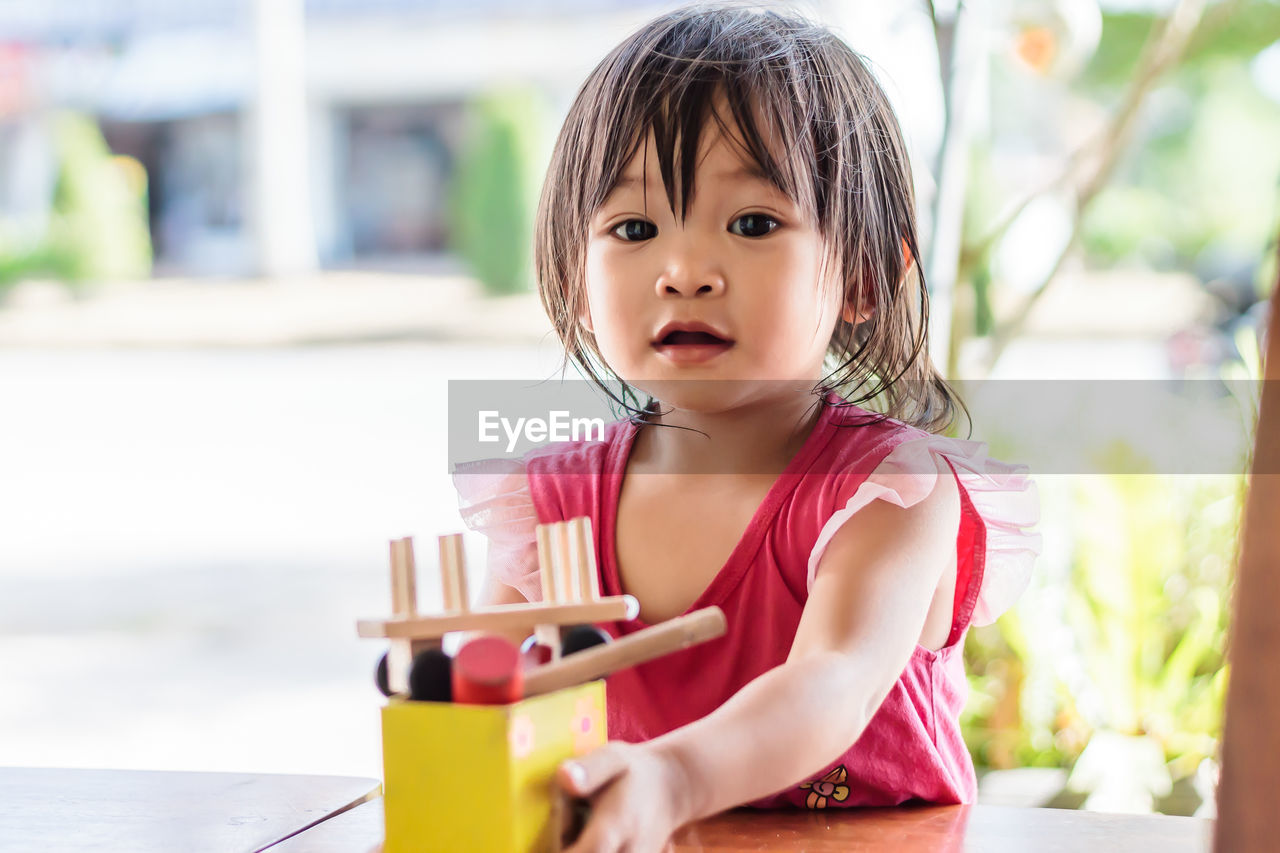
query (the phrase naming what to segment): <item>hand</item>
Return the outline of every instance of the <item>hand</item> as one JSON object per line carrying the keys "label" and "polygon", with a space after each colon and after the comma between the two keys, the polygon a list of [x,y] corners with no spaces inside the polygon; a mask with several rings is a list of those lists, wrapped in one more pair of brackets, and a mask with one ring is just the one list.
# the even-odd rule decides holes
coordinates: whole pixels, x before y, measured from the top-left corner
{"label": "hand", "polygon": [[688,819],[680,807],[690,799],[684,790],[684,777],[674,760],[643,744],[611,742],[582,757],[562,764],[558,774],[561,787],[571,795],[591,799],[591,813],[583,832],[565,853],[657,853],[667,848],[671,835]]}

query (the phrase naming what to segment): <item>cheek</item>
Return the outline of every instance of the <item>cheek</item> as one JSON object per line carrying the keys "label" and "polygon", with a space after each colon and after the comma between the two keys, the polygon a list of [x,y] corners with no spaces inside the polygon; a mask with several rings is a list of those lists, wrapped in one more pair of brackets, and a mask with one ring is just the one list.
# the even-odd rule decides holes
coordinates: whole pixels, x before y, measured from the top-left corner
{"label": "cheek", "polygon": [[624,332],[627,327],[627,318],[635,316],[634,295],[635,288],[626,280],[627,264],[622,264],[606,250],[592,250],[589,246],[585,268],[585,285],[589,315],[598,348],[607,361],[612,362],[621,356],[619,349],[624,343]]}
{"label": "cheek", "polygon": [[616,293],[616,287],[611,287],[612,277],[612,265],[604,251],[589,247],[586,258],[585,271],[585,286],[589,308],[594,322],[599,323],[605,321],[612,299]]}
{"label": "cheek", "polygon": [[610,286],[614,281],[610,274],[610,265],[600,252],[588,252],[585,272],[585,285],[588,306],[593,323],[599,333],[599,326],[608,325],[608,317],[614,311],[613,303],[618,291],[617,286]]}
{"label": "cheek", "polygon": [[760,294],[765,303],[760,314],[773,318],[780,326],[790,330],[792,341],[821,337],[832,329],[838,316],[842,295],[839,287],[830,282],[819,282],[820,265],[805,254],[798,254],[770,264],[758,266],[756,272],[764,285]]}

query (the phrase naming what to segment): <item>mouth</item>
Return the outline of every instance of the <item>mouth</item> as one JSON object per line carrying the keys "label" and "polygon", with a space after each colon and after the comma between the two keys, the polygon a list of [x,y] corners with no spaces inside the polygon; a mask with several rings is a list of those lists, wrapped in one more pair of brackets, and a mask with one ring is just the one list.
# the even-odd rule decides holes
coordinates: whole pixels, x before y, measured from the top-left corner
{"label": "mouth", "polygon": [[694,364],[708,361],[726,352],[734,346],[735,342],[712,328],[703,324],[670,324],[661,330],[652,345],[657,352],[669,360],[678,364]]}

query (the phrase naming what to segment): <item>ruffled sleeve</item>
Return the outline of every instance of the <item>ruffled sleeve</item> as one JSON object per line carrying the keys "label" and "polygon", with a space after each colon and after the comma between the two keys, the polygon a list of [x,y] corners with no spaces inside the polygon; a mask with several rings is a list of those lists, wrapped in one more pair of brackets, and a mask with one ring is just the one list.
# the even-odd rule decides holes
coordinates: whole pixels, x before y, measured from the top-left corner
{"label": "ruffled sleeve", "polygon": [[467,527],[485,535],[489,541],[487,565],[490,576],[516,589],[529,601],[541,600],[541,585],[537,559],[536,528],[538,521],[530,491],[525,462],[519,459],[487,459],[456,465],[452,480],[458,493],[460,513]]}
{"label": "ruffled sleeve", "polygon": [[986,529],[985,567],[971,622],[975,625],[988,625],[1013,604],[1028,586],[1035,559],[1041,551],[1041,535],[1027,530],[1039,521],[1039,498],[1035,484],[1028,476],[1028,466],[1007,464],[987,456],[988,444],[930,435],[900,443],[859,486],[845,506],[834,513],[822,529],[808,560],[808,583],[811,587],[822,555],[838,529],[861,508],[880,498],[903,508],[916,504],[932,492],[937,480],[940,458],[949,461]]}

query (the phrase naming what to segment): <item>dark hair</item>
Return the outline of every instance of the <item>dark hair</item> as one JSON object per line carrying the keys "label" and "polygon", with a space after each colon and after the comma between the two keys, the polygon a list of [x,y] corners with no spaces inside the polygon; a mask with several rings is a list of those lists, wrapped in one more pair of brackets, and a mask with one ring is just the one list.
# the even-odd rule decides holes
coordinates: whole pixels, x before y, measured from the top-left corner
{"label": "dark hair", "polygon": [[[953,423],[960,401],[930,361],[927,349],[928,297],[921,273],[911,170],[901,132],[887,98],[860,57],[826,28],[798,17],[741,7],[705,6],[680,9],[656,18],[622,42],[592,71],[571,107],[555,146],[539,205],[535,233],[535,264],[542,302],[570,359],[610,396],[637,415],[637,394],[605,364],[592,334],[579,322],[585,299],[585,259],[590,220],[613,189],[624,167],[652,133],[671,211],[683,218],[693,191],[698,141],[708,120],[716,121],[765,175],[815,222],[841,272],[845,300],[857,310],[875,305],[871,318],[855,326],[840,318],[827,348],[828,372],[813,391],[822,396],[833,390],[853,404],[871,401],[885,415],[937,433]],[[738,134],[731,133],[711,103],[718,97],[725,103]],[[787,154],[776,159],[766,138]],[[621,382],[620,396],[608,389]]]}

